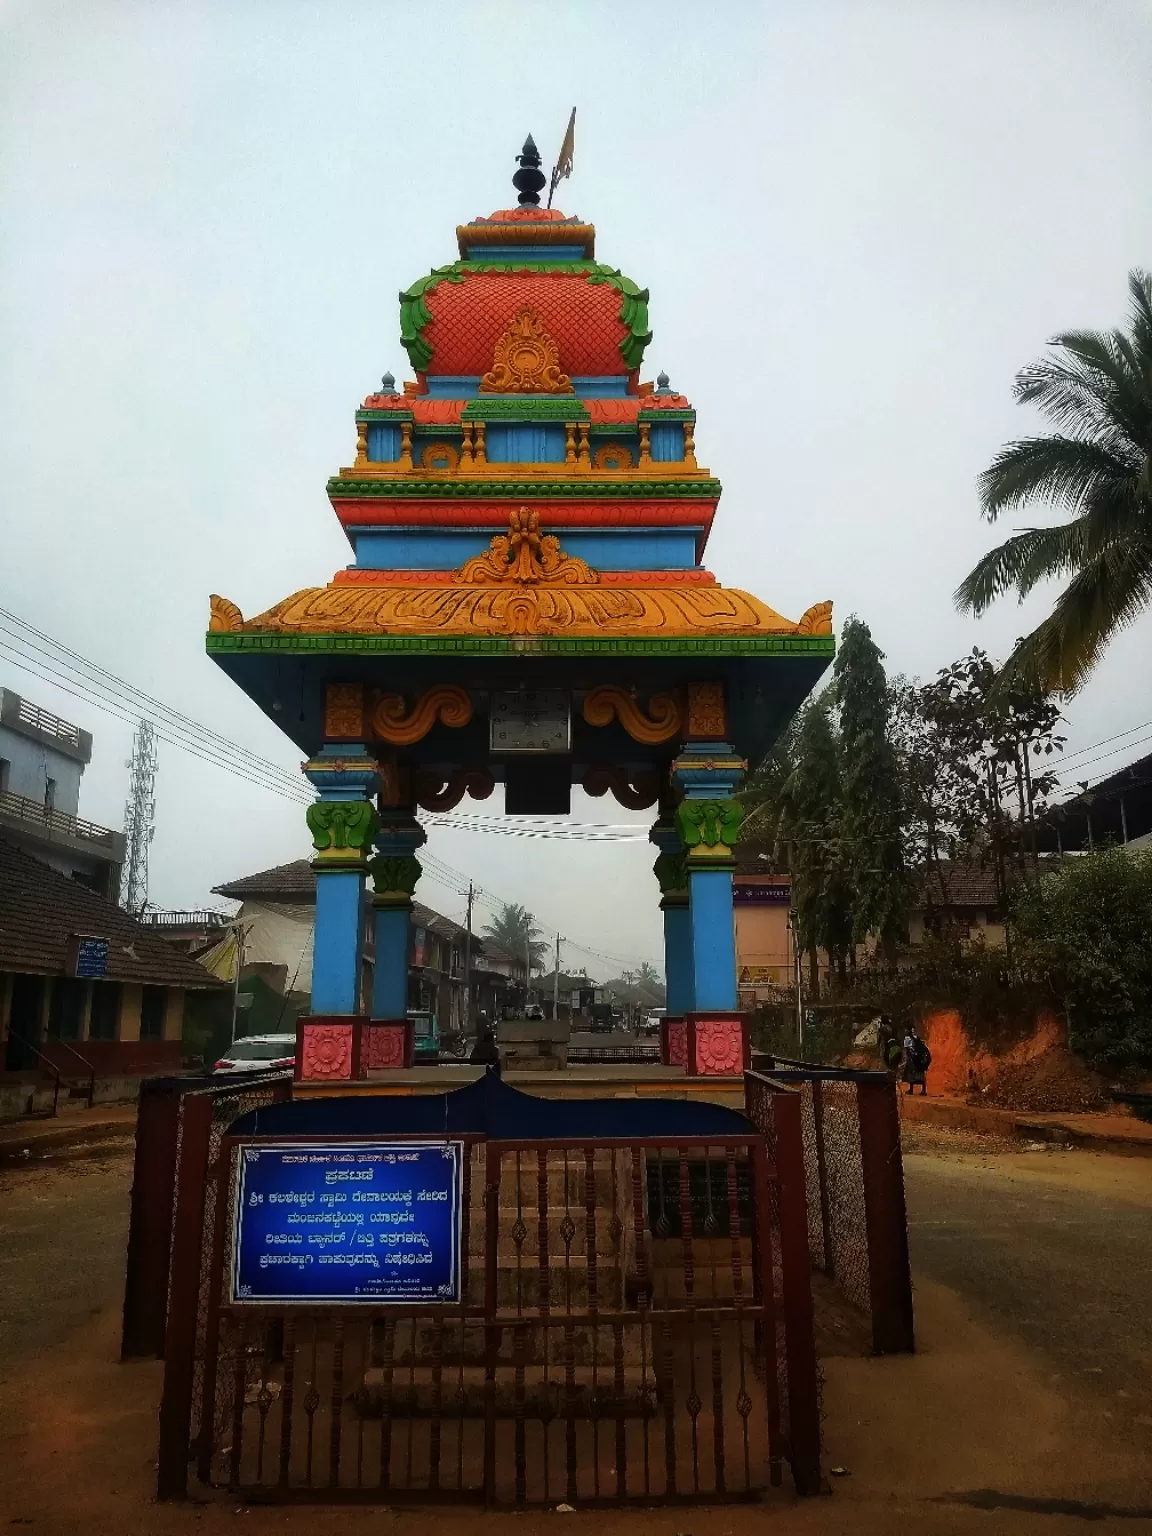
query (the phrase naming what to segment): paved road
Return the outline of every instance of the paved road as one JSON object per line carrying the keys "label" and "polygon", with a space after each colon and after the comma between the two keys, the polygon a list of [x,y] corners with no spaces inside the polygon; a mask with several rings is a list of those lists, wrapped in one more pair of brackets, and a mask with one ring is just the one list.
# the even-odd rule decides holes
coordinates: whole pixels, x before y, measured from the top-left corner
{"label": "paved road", "polygon": [[[913,1271],[955,1289],[966,1299],[976,1318],[1038,1350],[1058,1380],[1106,1394],[1117,1424],[1152,1426],[1152,1160],[1103,1158],[1089,1153],[1010,1154],[990,1159],[950,1159],[912,1154],[905,1161]],[[1118,1194],[1108,1188],[1107,1168],[1119,1164]]]}
{"label": "paved road", "polygon": [[121,1142],[87,1150],[89,1155],[58,1156],[28,1167],[0,1172],[0,1381],[11,1368],[45,1350],[121,1296],[131,1180],[132,1141],[126,1136]]}
{"label": "paved road", "polygon": [[617,1029],[611,1032],[575,1031],[570,1038],[570,1046],[586,1047],[588,1046],[617,1048],[644,1045],[655,1047],[659,1045],[659,1035],[637,1035],[629,1030]]}

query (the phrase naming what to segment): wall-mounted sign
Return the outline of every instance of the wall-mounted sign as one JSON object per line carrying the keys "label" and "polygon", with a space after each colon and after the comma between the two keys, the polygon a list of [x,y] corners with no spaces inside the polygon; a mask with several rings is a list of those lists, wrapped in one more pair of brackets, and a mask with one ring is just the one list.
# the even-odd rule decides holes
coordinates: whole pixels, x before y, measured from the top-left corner
{"label": "wall-mounted sign", "polygon": [[69,974],[78,978],[102,978],[106,976],[110,941],[104,937],[85,935],[72,935],[69,941],[68,957],[69,963]]}
{"label": "wall-mounted sign", "polygon": [[495,753],[527,752],[548,753],[567,753],[570,747],[570,718],[569,695],[562,689],[525,689],[520,691],[492,693],[490,707],[490,748]]}
{"label": "wall-mounted sign", "polygon": [[789,905],[791,901],[791,885],[789,881],[776,881],[768,880],[746,881],[737,880],[733,886],[733,902],[738,905]]}
{"label": "wall-mounted sign", "polygon": [[230,1294],[233,1303],[448,1303],[460,1301],[460,1248],[463,1142],[441,1143],[266,1143],[242,1146],[239,1152]]}

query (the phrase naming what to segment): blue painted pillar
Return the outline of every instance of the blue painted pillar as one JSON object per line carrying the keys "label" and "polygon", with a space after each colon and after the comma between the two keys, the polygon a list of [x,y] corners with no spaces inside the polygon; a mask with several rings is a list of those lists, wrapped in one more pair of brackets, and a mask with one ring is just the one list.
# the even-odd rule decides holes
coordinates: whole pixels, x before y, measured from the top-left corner
{"label": "blue painted pillar", "polygon": [[369,854],[379,818],[371,799],[377,788],[376,764],[361,744],[325,748],[305,765],[304,772],[319,793],[319,799],[307,808],[307,819],[315,850],[312,866],[316,876],[316,910],[311,1007],[312,1014],[357,1014],[360,1010],[360,977],[363,946],[363,894]]}
{"label": "blue painted pillar", "polygon": [[375,912],[375,956],[371,1014],[376,1020],[403,1020],[406,1015],[408,1000],[408,938],[414,891],[422,870],[415,852],[427,839],[412,811],[405,809],[389,809],[384,812],[376,836],[376,851],[370,866],[375,889],[373,900]]}
{"label": "blue painted pillar", "polygon": [[649,839],[659,850],[653,869],[660,886],[664,929],[666,1012],[669,1018],[683,1018],[694,1006],[693,976],[688,884],[685,854],[678,832],[670,817],[664,815],[650,830]]}
{"label": "blue painted pillar", "polygon": [[738,1001],[731,870],[696,867],[689,870],[690,903],[689,909],[694,996],[694,1011],[735,1011]]}
{"label": "blue painted pillar", "polygon": [[[685,850],[692,965],[693,1012],[737,1010],[738,997],[732,886],[735,847],[744,810],[736,795],[747,766],[730,743],[716,738],[692,740],[693,693],[713,685],[702,685],[699,690],[689,689],[689,741],[672,765],[672,779],[684,795],[675,812],[675,826]],[[724,718],[722,693],[718,694],[720,718]]]}
{"label": "blue painted pillar", "polygon": [[693,976],[692,944],[689,906],[686,902],[673,905],[662,900],[664,924],[666,988],[666,1012],[669,1017],[682,1017],[695,1008]]}

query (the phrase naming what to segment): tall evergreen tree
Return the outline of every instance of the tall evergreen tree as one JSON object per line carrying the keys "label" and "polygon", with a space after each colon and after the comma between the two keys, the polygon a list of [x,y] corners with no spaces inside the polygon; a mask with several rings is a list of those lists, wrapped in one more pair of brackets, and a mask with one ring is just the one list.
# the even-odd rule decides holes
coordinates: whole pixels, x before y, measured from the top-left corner
{"label": "tall evergreen tree", "polygon": [[793,882],[793,912],[798,944],[808,954],[811,996],[819,996],[818,950],[823,948],[842,973],[851,942],[851,917],[840,857],[840,772],[839,749],[826,697],[808,704],[797,722],[793,767],[782,791],[782,834],[791,846],[791,866]]}
{"label": "tall evergreen tree", "polygon": [[907,911],[907,879],[903,850],[900,763],[892,738],[892,699],[883,664],[883,655],[873,640],[868,625],[854,616],[845,624],[834,666],[834,696],[839,712],[841,760],[840,829],[842,866],[849,890],[852,932],[857,945],[874,936],[887,947],[902,937]]}

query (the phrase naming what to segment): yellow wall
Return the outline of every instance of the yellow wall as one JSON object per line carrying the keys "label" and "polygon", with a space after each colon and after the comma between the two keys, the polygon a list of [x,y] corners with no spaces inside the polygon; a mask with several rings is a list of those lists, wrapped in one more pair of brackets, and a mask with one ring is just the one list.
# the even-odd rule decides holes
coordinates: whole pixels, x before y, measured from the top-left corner
{"label": "yellow wall", "polygon": [[125,982],[122,987],[122,994],[118,1038],[123,1041],[138,1041],[140,1037],[140,1020],[142,1000],[142,985]]}
{"label": "yellow wall", "polygon": [[184,989],[170,986],[167,990],[165,1013],[162,1036],[163,1040],[180,1040],[182,1033],[185,993]]}
{"label": "yellow wall", "polygon": [[788,922],[789,908],[781,903],[760,905],[737,904],[734,909],[735,919],[737,974],[742,986],[792,985],[793,979],[793,966]]}

